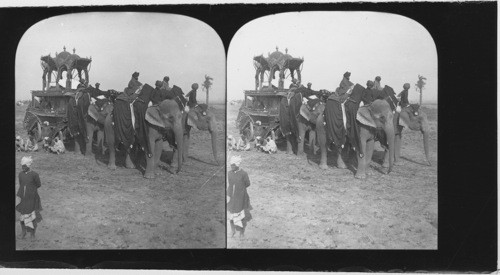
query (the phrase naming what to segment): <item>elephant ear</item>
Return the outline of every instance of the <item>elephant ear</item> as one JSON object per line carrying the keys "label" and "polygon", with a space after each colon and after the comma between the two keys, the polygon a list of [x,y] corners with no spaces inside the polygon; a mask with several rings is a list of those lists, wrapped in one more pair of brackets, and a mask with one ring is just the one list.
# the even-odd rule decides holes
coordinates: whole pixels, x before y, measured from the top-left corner
{"label": "elephant ear", "polygon": [[358,110],[356,118],[361,124],[375,128],[377,128],[376,124],[374,120],[368,107],[369,106],[363,106],[358,109]]}
{"label": "elephant ear", "polygon": [[152,106],[147,108],[145,119],[151,124],[162,128],[165,128],[165,126],[161,118],[160,109],[159,111],[159,106]]}

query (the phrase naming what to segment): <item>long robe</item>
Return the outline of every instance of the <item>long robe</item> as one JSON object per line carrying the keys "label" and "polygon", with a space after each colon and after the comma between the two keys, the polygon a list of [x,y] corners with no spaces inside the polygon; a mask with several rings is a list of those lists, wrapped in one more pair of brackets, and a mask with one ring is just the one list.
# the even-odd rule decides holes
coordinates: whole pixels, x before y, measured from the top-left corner
{"label": "long robe", "polygon": [[37,190],[41,185],[40,179],[38,173],[31,170],[27,172],[21,171],[18,176],[19,180],[19,187],[17,195],[21,199],[20,203],[16,206],[16,210],[23,214],[29,214],[34,211],[42,211],[41,200]]}
{"label": "long robe", "polygon": [[248,210],[250,207],[250,201],[247,189],[250,185],[250,181],[247,172],[241,169],[235,171],[228,171],[228,183],[229,183],[226,194],[230,197],[230,201],[227,205],[227,210],[231,213],[238,213],[244,210]]}

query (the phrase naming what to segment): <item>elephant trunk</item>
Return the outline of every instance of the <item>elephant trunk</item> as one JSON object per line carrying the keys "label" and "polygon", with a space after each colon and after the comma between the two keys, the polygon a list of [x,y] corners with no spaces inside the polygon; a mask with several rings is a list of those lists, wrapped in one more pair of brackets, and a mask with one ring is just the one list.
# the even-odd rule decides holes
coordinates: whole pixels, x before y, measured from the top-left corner
{"label": "elephant trunk", "polygon": [[213,155],[215,160],[218,165],[219,163],[218,164],[217,152],[217,145],[216,147],[217,139],[217,133],[216,129],[211,129],[210,135],[211,133],[212,147]]}
{"label": "elephant trunk", "polygon": [[183,119],[180,119],[179,123],[176,124],[173,129],[174,131],[177,146],[178,167],[176,173],[180,172],[182,167],[184,154],[184,143],[183,139],[184,135],[184,128],[181,123]]}
{"label": "elephant trunk", "polygon": [[388,122],[385,126],[385,131],[389,148],[389,167],[387,173],[388,174],[392,171],[393,167],[395,152],[395,135],[394,126],[392,122],[392,118],[391,120],[388,120]]}
{"label": "elephant trunk", "polygon": [[430,166],[431,164],[429,154],[429,131],[422,131],[423,135],[423,142],[425,155],[427,160],[427,164]]}

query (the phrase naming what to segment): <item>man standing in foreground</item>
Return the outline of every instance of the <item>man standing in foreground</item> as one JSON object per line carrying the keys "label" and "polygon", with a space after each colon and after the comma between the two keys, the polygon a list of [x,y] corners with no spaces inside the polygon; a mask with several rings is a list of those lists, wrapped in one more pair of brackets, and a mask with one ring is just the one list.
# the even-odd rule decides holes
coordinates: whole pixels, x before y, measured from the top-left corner
{"label": "man standing in foreground", "polygon": [[22,231],[21,238],[24,239],[27,231],[30,232],[31,238],[34,239],[37,225],[42,219],[40,212],[42,209],[40,197],[37,190],[41,185],[40,179],[38,174],[30,169],[32,163],[32,159],[30,156],[21,158],[21,164],[22,170],[19,174],[19,187],[17,195],[20,199],[20,203],[16,206],[16,210],[20,212],[20,223]]}
{"label": "man standing in foreground", "polygon": [[240,168],[241,158],[240,156],[234,156],[230,158],[231,169],[228,173],[228,177],[227,202],[228,218],[230,222],[232,238],[238,230],[240,238],[243,237],[247,222],[251,220],[251,215],[249,210],[251,210],[250,201],[247,189],[250,185],[248,174]]}

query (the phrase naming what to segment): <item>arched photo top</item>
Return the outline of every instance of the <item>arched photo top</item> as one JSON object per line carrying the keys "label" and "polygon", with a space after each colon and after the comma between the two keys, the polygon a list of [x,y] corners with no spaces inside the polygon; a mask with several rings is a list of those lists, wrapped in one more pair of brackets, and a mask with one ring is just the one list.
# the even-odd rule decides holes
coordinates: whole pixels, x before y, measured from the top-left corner
{"label": "arched photo top", "polygon": [[[210,96],[210,103],[225,103],[225,51],[222,41],[213,28],[198,19],[174,14],[127,12],[94,12],[63,15],[49,18],[39,22],[26,31],[19,43],[16,55],[16,100],[30,99],[30,90],[42,90],[42,78],[41,57],[49,55],[53,59],[59,54],[66,51],[68,56],[74,55],[92,60],[88,65],[89,73],[89,84],[94,85],[99,81],[101,89],[123,91],[134,72],[140,72],[140,81],[154,87],[156,81],[169,76],[171,85],[177,85],[187,93],[193,83],[199,83],[200,91],[206,75],[213,78]],[[75,88],[80,80],[74,72],[71,87]],[[205,102],[205,91],[198,93],[198,101]],[[56,85],[56,73],[52,73],[51,86]],[[58,83],[66,86],[65,78]],[[66,72],[61,76],[66,78]]]}
{"label": "arched photo top", "polygon": [[[405,83],[411,84],[409,96],[410,102],[419,102],[419,93],[415,88],[419,75],[426,76],[427,82],[423,95],[423,102],[437,103],[437,53],[434,41],[429,33],[421,24],[407,17],[389,13],[354,11],[321,11],[316,12],[294,12],[271,15],[253,20],[240,28],[231,41],[228,53],[228,100],[243,99],[243,90],[255,89],[255,78],[254,57],[262,56],[267,59],[276,51],[303,60],[301,67],[301,79],[304,86],[310,82],[314,90],[326,89],[333,92],[338,86],[345,72],[351,72],[351,81],[365,86],[368,80],[374,80],[376,76],[381,76],[381,84],[392,86],[397,93],[402,90]],[[288,88],[293,78],[287,70],[283,87]],[[268,72],[265,73],[263,86],[269,85]],[[278,72],[270,85],[278,86]]]}

